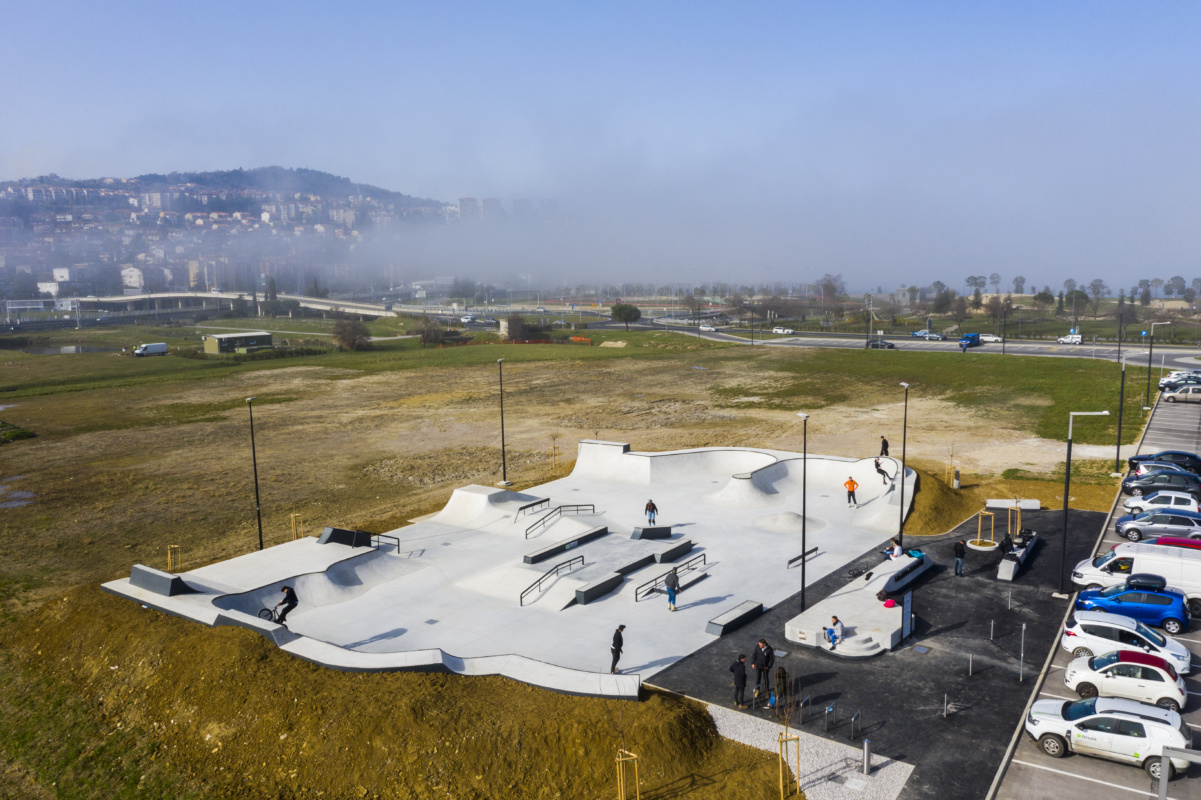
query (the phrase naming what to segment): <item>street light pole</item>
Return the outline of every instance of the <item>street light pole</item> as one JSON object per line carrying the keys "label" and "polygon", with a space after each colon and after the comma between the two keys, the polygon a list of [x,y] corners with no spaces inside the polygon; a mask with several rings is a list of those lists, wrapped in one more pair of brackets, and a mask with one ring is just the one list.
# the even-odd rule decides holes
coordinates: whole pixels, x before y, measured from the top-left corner
{"label": "street light pole", "polygon": [[801,578],[801,610],[803,613],[806,609],[805,589],[806,585],[807,539],[807,422],[809,415],[798,411],[798,416],[803,420],[803,448],[802,471],[802,532],[801,565],[802,569]]}
{"label": "street light pole", "polygon": [[1071,465],[1071,457],[1073,438],[1072,429],[1075,416],[1109,416],[1109,411],[1100,411],[1098,412],[1070,412],[1065,469],[1065,477],[1063,507],[1063,517],[1061,543],[1061,555],[1059,569],[1059,594],[1065,594],[1066,545],[1067,536]]}
{"label": "street light pole", "polygon": [[1005,353],[1007,333],[1007,320],[1008,304],[1003,305],[1003,322],[1002,345],[1002,353],[1004,356]]}
{"label": "street light pole", "polygon": [[1149,394],[1153,361],[1154,327],[1157,325],[1163,325],[1172,324],[1170,322],[1154,322],[1150,323],[1150,338],[1148,355],[1146,392],[1144,405],[1145,409],[1150,407]]}
{"label": "street light pole", "polygon": [[256,452],[253,422],[253,409],[252,404],[256,397],[250,397],[246,399],[248,406],[252,452],[252,457],[255,491],[257,526],[258,524],[258,549],[263,551],[263,538],[261,516],[261,508],[259,488],[257,473],[257,456]]}
{"label": "street light pole", "polygon": [[507,470],[505,440],[503,400],[503,362],[505,358],[497,359],[499,380],[499,398],[501,437],[502,449],[502,481],[497,485],[506,486],[512,485],[507,480]]}
{"label": "street light pole", "polygon": [[898,535],[898,545],[903,548],[903,532],[905,517],[904,492],[906,454],[907,434],[907,405],[910,385],[904,382],[899,383],[905,390],[903,425],[903,435],[901,468],[899,473],[900,487],[900,505]]}
{"label": "street light pole", "polygon": [[1124,387],[1126,376],[1126,361],[1122,358],[1121,363],[1122,368],[1121,373],[1117,429],[1117,440],[1115,452],[1115,462],[1114,473],[1120,472],[1120,450],[1122,434],[1122,425],[1124,405]]}

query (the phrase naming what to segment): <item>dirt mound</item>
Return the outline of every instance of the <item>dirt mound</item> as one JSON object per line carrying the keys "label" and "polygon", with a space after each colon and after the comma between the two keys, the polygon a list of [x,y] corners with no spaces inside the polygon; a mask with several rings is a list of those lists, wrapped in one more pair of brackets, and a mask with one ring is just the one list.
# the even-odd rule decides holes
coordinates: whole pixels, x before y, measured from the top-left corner
{"label": "dirt mound", "polygon": [[[613,790],[615,748],[623,747],[639,754],[644,797],[771,797],[777,777],[774,756],[722,740],[702,706],[675,696],[651,692],[643,702],[568,697],[503,679],[408,673],[365,674],[332,672],[284,654],[250,631],[226,628],[212,629],[152,612],[89,587],[71,591],[3,632],[13,658],[4,658],[6,675],[31,673],[89,704],[98,737],[136,731],[146,742],[140,770],[169,769],[203,797],[238,798],[346,797],[563,798],[608,796]],[[53,732],[34,729],[23,747],[38,749]]]}
{"label": "dirt mound", "polygon": [[905,534],[910,535],[940,535],[946,533],[983,507],[980,492],[973,489],[956,490],[928,471],[914,467],[911,462],[908,466],[918,474],[918,489],[914,497],[913,509],[905,524]]}

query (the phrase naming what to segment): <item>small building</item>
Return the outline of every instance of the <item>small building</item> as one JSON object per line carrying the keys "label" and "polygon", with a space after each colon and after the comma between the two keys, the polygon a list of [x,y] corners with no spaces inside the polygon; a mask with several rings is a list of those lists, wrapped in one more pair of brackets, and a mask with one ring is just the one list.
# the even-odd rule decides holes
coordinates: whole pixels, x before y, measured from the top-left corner
{"label": "small building", "polygon": [[205,353],[213,354],[248,353],[273,348],[272,334],[264,331],[230,333],[206,335],[203,340]]}

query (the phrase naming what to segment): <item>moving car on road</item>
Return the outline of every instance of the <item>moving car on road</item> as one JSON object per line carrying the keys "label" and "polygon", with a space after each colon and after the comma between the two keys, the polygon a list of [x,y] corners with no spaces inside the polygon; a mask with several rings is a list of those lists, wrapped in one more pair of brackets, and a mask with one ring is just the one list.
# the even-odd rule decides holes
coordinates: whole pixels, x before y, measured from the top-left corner
{"label": "moving car on road", "polygon": [[476,321],[476,317],[471,314],[466,314],[461,317],[460,320],[461,323],[468,324],[472,323]]}
{"label": "moving car on road", "polygon": [[[1125,699],[1113,698],[1090,698],[1074,702],[1051,699],[1035,701],[1027,717],[1025,731],[1044,753],[1053,758],[1061,758],[1070,751],[1141,766],[1154,781],[1161,777],[1162,756],[1164,747],[1190,749],[1192,739],[1191,731],[1177,712]],[[1171,780],[1176,771],[1187,771],[1190,761],[1178,758],[1169,758],[1166,779]]]}
{"label": "moving car on road", "polygon": [[1149,461],[1173,463],[1183,467],[1191,472],[1201,473],[1201,458],[1196,454],[1184,451],[1163,451],[1155,454],[1145,454],[1132,456],[1128,460],[1128,465],[1132,470],[1139,462]]}
{"label": "moving car on road", "polygon": [[980,339],[982,342],[993,343],[999,343],[1004,342],[1004,338],[1002,336],[994,334],[985,333],[980,335]]}
{"label": "moving car on road", "polygon": [[794,334],[794,330],[792,329],[777,326],[773,328],[772,333],[775,334],[790,335]]}
{"label": "moving car on road", "polygon": [[944,341],[948,338],[946,336],[940,333],[935,332],[931,332],[926,334],[924,338],[929,341]]}
{"label": "moving car on road", "polygon": [[1179,510],[1195,512],[1201,510],[1197,498],[1187,493],[1172,491],[1161,491],[1139,497],[1133,497],[1126,500],[1122,506],[1132,514],[1139,514],[1144,511],[1159,510]]}
{"label": "moving car on road", "polygon": [[981,335],[977,333],[966,333],[961,336],[959,342],[960,346],[965,348],[970,347],[980,346],[983,341]]}
{"label": "moving car on road", "polygon": [[1064,681],[1066,686],[1083,698],[1098,697],[1118,697],[1145,703],[1178,712],[1187,705],[1187,691],[1183,679],[1170,663],[1157,656],[1138,651],[1116,650],[1104,655],[1074,659],[1065,669]]}
{"label": "moving car on road", "polygon": [[1083,338],[1081,334],[1069,334],[1057,338],[1057,343],[1064,344],[1074,344],[1078,345],[1083,344]]}
{"label": "moving car on road", "polygon": [[880,339],[874,339],[867,342],[865,346],[868,349],[897,349],[894,343]]}
{"label": "moving car on road", "polygon": [[703,324],[698,327],[701,332],[716,332],[716,327],[708,324]]}
{"label": "moving car on road", "polygon": [[1191,654],[1185,646],[1170,637],[1157,633],[1140,622],[1121,615],[1092,611],[1075,611],[1066,623],[1060,646],[1077,658],[1109,652],[1117,648],[1139,650],[1159,656],[1173,665],[1179,674],[1188,675],[1191,670]]}

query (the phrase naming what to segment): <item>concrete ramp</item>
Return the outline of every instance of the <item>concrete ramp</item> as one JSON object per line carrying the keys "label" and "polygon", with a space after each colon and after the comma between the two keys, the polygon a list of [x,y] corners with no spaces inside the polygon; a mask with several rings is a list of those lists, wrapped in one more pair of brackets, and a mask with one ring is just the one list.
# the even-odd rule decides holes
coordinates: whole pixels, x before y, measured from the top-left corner
{"label": "concrete ramp", "polygon": [[755,479],[754,473],[744,473],[731,476],[723,487],[717,491],[706,493],[701,496],[705,502],[719,507],[740,509],[753,508],[763,508],[782,504],[786,498],[769,485],[765,486]]}
{"label": "concrete ramp", "polygon": [[807,524],[801,514],[790,511],[783,511],[778,513],[759,516],[752,519],[752,525],[759,530],[772,533],[795,534],[800,534],[803,528],[808,533],[820,531],[828,527],[826,522],[809,514]]}
{"label": "concrete ramp", "polygon": [[475,485],[470,485],[455,490],[444,508],[430,519],[435,522],[460,527],[479,528],[489,524],[513,516],[522,505],[540,499],[535,496],[498,488]]}
{"label": "concrete ramp", "polygon": [[282,599],[281,586],[290,585],[295,590],[299,601],[298,607],[289,615],[289,619],[300,617],[309,609],[331,605],[355,598],[377,586],[423,569],[426,565],[419,559],[400,558],[381,551],[372,550],[359,556],[338,562],[321,572],[305,574],[278,581],[241,593],[224,595],[213,600],[214,605],[224,610],[242,612],[256,618],[260,609],[274,606]]}

